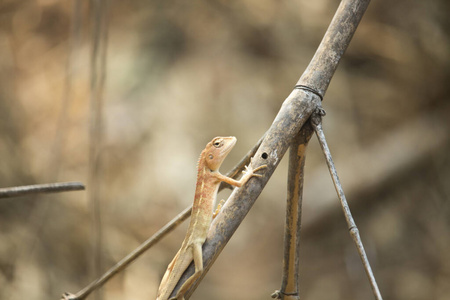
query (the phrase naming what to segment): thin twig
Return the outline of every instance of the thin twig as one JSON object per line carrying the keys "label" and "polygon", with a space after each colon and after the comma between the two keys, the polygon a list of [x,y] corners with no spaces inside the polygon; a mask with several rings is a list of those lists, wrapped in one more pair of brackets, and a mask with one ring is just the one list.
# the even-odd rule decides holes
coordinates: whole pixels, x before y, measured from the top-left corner
{"label": "thin twig", "polygon": [[375,299],[382,300],[382,297],[377,284],[365,251],[360,237],[358,229],[353,218],[349,207],[341,184],[329,149],[326,141],[321,122],[321,117],[324,113],[323,109],[318,109],[318,112],[314,113],[311,122],[313,126],[321,147],[325,156],[328,167],[345,216],[350,234],[356,246],[359,255],[362,261],[364,268],[369,280]]}
{"label": "thin twig", "polygon": [[60,192],[75,191],[84,190],[85,186],[79,182],[65,182],[61,183],[38,184],[34,185],[21,186],[6,188],[0,188],[0,198],[4,198],[15,197],[32,194],[43,193],[53,193]]}
{"label": "thin twig", "polygon": [[[102,246],[103,242],[101,222],[101,209],[100,205],[101,183],[101,155],[103,132],[103,94],[106,76],[106,48],[108,27],[107,24],[107,0],[92,0],[91,20],[93,25],[91,40],[92,43],[90,69],[90,111],[89,172],[88,177],[90,187],[88,197],[91,204],[93,236],[93,252],[92,271],[94,278],[100,276],[102,271]],[[102,299],[99,293],[96,299]]]}
{"label": "thin twig", "polygon": [[[341,157],[341,165],[347,167],[338,171],[341,179],[345,178],[346,196],[353,199],[353,203],[360,205],[369,198],[365,195],[371,195],[373,191],[382,190],[394,183],[396,178],[400,178],[412,170],[417,170],[422,163],[450,144],[450,123],[448,119],[450,112],[450,103],[438,107],[434,110],[410,120],[403,125],[390,129],[389,133],[378,139],[377,143],[368,145],[357,152],[345,158]],[[319,169],[309,175],[311,179],[308,191],[305,191],[305,199],[314,196],[322,201],[306,201],[303,207],[311,212],[302,218],[302,227],[321,227],[335,210],[336,192],[331,189],[320,189],[321,186],[326,185],[329,181],[327,169]],[[408,151],[399,151],[399,145]],[[366,172],[369,167],[371,172]]]}
{"label": "thin twig", "polygon": [[96,280],[74,295],[67,293],[62,298],[75,300],[76,299],[80,300],[84,299],[95,290],[99,288],[115,275],[124,269],[130,264],[137,258],[160,240],[166,235],[173,230],[180,224],[190,216],[191,211],[191,207],[188,207],[163,227],[151,237],[130,253],[105,273],[97,280]]}

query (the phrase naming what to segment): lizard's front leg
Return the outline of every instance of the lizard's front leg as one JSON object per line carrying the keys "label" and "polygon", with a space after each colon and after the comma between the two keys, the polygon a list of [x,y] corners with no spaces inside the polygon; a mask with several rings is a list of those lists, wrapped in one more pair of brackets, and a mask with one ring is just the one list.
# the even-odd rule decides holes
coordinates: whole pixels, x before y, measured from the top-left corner
{"label": "lizard's front leg", "polygon": [[225,182],[233,186],[240,187],[244,184],[252,177],[261,177],[263,176],[259,174],[255,174],[255,172],[265,168],[268,166],[266,165],[262,165],[254,169],[253,168],[252,164],[253,158],[252,158],[249,165],[245,166],[245,170],[243,171],[244,175],[238,180],[225,176],[218,172],[214,174],[218,180]]}
{"label": "lizard's front leg", "polygon": [[201,243],[193,243],[190,248],[191,252],[192,251],[195,268],[195,270],[194,274],[187,279],[180,288],[177,293],[175,297],[171,298],[170,300],[176,299],[181,300],[185,300],[184,296],[185,294],[196,280],[199,278],[203,271],[202,245]]}

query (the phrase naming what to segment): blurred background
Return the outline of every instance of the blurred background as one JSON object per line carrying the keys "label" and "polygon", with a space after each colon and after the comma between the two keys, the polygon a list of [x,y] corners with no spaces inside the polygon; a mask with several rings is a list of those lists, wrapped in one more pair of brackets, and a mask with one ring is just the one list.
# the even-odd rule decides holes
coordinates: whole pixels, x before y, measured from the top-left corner
{"label": "blurred background", "polygon": [[[102,269],[107,270],[192,202],[195,187],[197,159],[205,144],[218,135],[235,135],[239,141],[221,168],[223,174],[233,167],[269,127],[279,109],[311,59],[340,1],[323,0],[171,1],[110,1],[105,12],[108,35],[105,50],[98,57],[106,60],[102,137],[95,142],[101,153],[95,187],[89,186],[89,143],[92,54],[94,26],[98,16],[92,16],[92,4],[87,1],[27,0],[0,0],[0,185],[4,187],[61,181],[82,181],[98,194],[102,232]],[[449,1],[399,1],[372,1],[332,81],[322,104],[327,112],[323,125],[337,168],[384,299],[450,299],[450,168],[449,117],[450,74]],[[95,278],[92,271],[93,251],[92,207],[85,192],[68,193],[0,199],[0,299],[58,299],[63,291],[76,293]],[[372,299],[370,288],[350,237],[319,147],[314,136],[310,143],[306,165],[301,254],[300,296],[304,299]],[[284,159],[253,208],[194,295],[192,299],[270,299],[270,294],[280,287],[286,190],[287,163]],[[163,273],[182,242],[188,224],[183,224],[103,287],[103,299],[154,299]]]}

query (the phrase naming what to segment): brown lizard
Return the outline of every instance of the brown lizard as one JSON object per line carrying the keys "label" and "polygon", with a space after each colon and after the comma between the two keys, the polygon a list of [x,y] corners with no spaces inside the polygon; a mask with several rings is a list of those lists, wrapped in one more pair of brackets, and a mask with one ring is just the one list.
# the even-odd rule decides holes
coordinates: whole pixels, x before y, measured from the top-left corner
{"label": "brown lizard", "polygon": [[[190,223],[187,233],[180,249],[168,267],[163,277],[158,291],[157,300],[168,300],[172,292],[180,278],[191,262],[194,259],[195,270],[194,274],[186,280],[177,293],[172,299],[185,300],[184,295],[199,277],[203,271],[202,246],[205,240],[213,218],[213,211],[219,186],[222,181],[234,186],[240,187],[244,184],[253,176],[262,176],[254,173],[259,170],[266,167],[266,165],[253,169],[251,161],[244,174],[239,181],[221,174],[219,168],[226,157],[234,146],[237,140],[235,137],[216,137],[206,145],[200,156],[198,163],[198,171],[194,202],[193,204]],[[220,204],[216,212],[220,209]]]}

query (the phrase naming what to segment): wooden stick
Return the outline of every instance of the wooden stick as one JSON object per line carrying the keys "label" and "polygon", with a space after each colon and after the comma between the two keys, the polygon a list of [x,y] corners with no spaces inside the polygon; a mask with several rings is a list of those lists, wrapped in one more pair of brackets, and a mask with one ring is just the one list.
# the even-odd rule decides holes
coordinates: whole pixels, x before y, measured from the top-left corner
{"label": "wooden stick", "polygon": [[85,186],[79,182],[63,182],[61,183],[38,184],[34,185],[21,186],[6,188],[0,188],[0,198],[5,198],[22,196],[31,194],[44,193],[53,193],[60,192],[75,191],[84,190]]}
{"label": "wooden stick", "polygon": [[377,284],[360,237],[359,231],[353,218],[340,181],[328,146],[325,137],[322,127],[321,117],[325,114],[322,109],[318,109],[319,112],[314,113],[311,122],[313,126],[326,160],[332,179],[334,185],[347,223],[349,232],[354,242],[369,280],[375,299],[382,300],[382,297]]}
{"label": "wooden stick", "polygon": [[271,296],[276,299],[289,300],[299,300],[299,258],[300,236],[302,207],[304,172],[304,168],[306,156],[306,149],[314,131],[309,121],[294,139],[290,148],[289,159],[288,182],[285,232],[284,239],[284,250],[283,267],[282,282],[280,290],[275,291]]}

